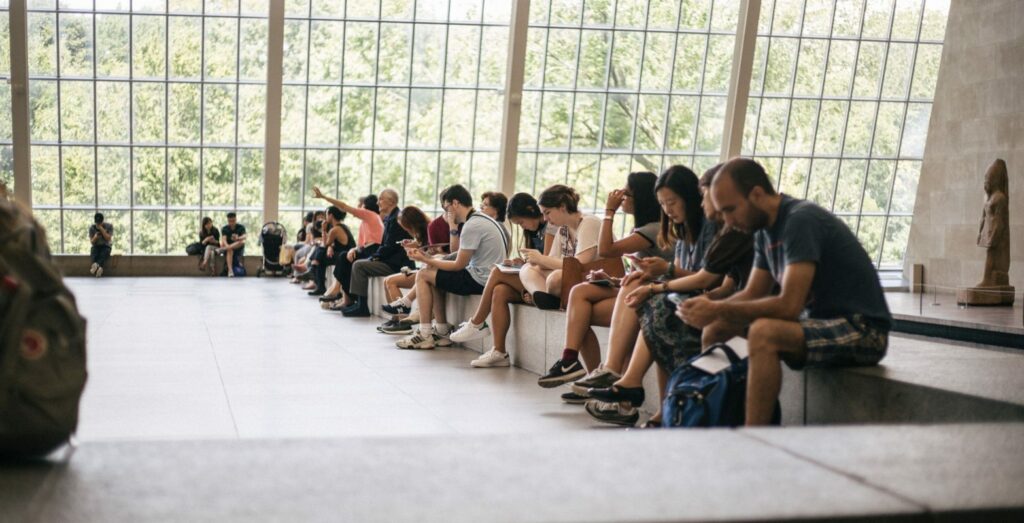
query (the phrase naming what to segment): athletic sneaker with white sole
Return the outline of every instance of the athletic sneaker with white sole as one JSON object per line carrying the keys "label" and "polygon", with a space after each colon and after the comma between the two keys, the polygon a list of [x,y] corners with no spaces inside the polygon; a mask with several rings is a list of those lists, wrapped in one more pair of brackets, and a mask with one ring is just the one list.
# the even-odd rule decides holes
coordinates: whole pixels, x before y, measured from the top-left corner
{"label": "athletic sneaker with white sole", "polygon": [[486,321],[479,325],[474,325],[469,320],[461,324],[450,336],[451,341],[457,343],[464,343],[485,338],[491,335],[491,331]]}
{"label": "athletic sneaker with white sole", "polygon": [[433,337],[435,345],[441,347],[450,347],[453,343],[450,337],[450,333],[440,334],[435,326],[433,330]]}
{"label": "athletic sneaker with white sole", "polygon": [[545,388],[553,388],[576,380],[582,378],[586,375],[586,371],[578,359],[567,366],[560,359],[551,367],[547,373],[538,379],[538,385]]}
{"label": "athletic sneaker with white sole", "polygon": [[589,398],[588,389],[593,388],[605,388],[609,387],[622,377],[619,374],[611,371],[602,364],[582,379],[573,383],[572,390],[577,394]]}
{"label": "athletic sneaker with white sole", "polygon": [[400,349],[409,350],[431,350],[435,348],[435,336],[431,333],[424,334],[417,329],[413,334],[396,342],[396,347]]}
{"label": "athletic sneaker with white sole", "polygon": [[593,399],[589,399],[585,405],[585,410],[596,420],[606,423],[623,426],[635,426],[639,418],[639,409],[632,407],[624,407],[619,403],[611,403]]}
{"label": "athletic sneaker with white sole", "polygon": [[104,271],[103,267],[98,267],[95,273],[94,274],[96,278],[98,278],[102,276]]}
{"label": "athletic sneaker with white sole", "polygon": [[89,272],[91,273],[89,274],[95,275],[96,272],[99,267],[100,266],[96,263],[92,263]]}
{"label": "athletic sneaker with white sole", "polygon": [[383,334],[402,335],[412,334],[416,327],[417,323],[404,320],[399,320],[392,324],[388,325],[382,325],[379,329]]}
{"label": "athletic sneaker with white sole", "polygon": [[492,349],[472,361],[470,366],[477,368],[504,367],[510,367],[510,362],[509,355],[505,352],[499,352],[492,348]]}

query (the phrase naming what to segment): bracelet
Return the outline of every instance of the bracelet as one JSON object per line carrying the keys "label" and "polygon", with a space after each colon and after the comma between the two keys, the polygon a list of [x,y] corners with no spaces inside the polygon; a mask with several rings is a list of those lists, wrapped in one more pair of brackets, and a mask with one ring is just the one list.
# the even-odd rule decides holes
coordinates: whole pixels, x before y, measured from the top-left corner
{"label": "bracelet", "polygon": [[614,221],[614,217],[612,216],[605,216],[603,219],[606,221]]}
{"label": "bracelet", "polygon": [[457,230],[450,230],[449,232],[450,236],[454,237],[458,237],[460,234],[461,233]]}
{"label": "bracelet", "polygon": [[674,263],[670,263],[669,268],[667,273],[668,279],[673,279],[674,275]]}

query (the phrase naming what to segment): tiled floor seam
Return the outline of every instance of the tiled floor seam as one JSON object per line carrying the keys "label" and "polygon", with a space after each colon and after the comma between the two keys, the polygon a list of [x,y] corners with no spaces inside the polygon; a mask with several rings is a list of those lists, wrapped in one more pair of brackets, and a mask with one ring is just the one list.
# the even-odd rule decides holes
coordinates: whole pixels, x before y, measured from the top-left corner
{"label": "tiled floor seam", "polygon": [[236,439],[241,438],[236,419],[233,410],[231,400],[226,388],[221,367],[217,357],[216,348],[207,323],[204,320],[203,325],[206,332],[208,340],[210,341],[210,349],[216,368],[217,368],[218,378],[221,384],[222,390],[224,397],[232,423]]}
{"label": "tiled floor seam", "polygon": [[915,507],[925,516],[932,516],[932,511],[929,506],[914,499],[872,482],[867,478],[830,465],[777,444],[740,429],[735,432],[741,436],[769,446],[802,461],[830,472],[847,478],[866,487]]}

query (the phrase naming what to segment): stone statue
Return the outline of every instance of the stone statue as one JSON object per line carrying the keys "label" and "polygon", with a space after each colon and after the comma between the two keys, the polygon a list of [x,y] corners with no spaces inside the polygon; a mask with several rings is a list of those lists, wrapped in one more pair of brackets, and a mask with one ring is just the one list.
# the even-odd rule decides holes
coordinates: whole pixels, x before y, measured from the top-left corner
{"label": "stone statue", "polygon": [[1010,243],[1008,201],[1008,175],[1005,162],[1001,159],[996,159],[988,169],[985,175],[984,188],[986,196],[976,245],[987,249],[983,278],[976,286],[958,290],[957,303],[972,305],[1012,305],[1014,300],[1014,288],[1009,285]]}

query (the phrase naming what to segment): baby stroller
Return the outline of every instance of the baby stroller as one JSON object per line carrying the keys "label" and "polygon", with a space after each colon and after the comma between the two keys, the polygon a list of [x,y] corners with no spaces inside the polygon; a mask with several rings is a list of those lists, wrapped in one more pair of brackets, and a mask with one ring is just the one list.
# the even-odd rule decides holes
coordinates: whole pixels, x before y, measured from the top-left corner
{"label": "baby stroller", "polygon": [[284,226],[277,222],[268,222],[263,225],[259,238],[259,243],[262,247],[263,251],[262,265],[257,271],[257,277],[261,277],[265,274],[276,276],[286,275],[289,271],[280,261],[281,252],[287,236]]}

